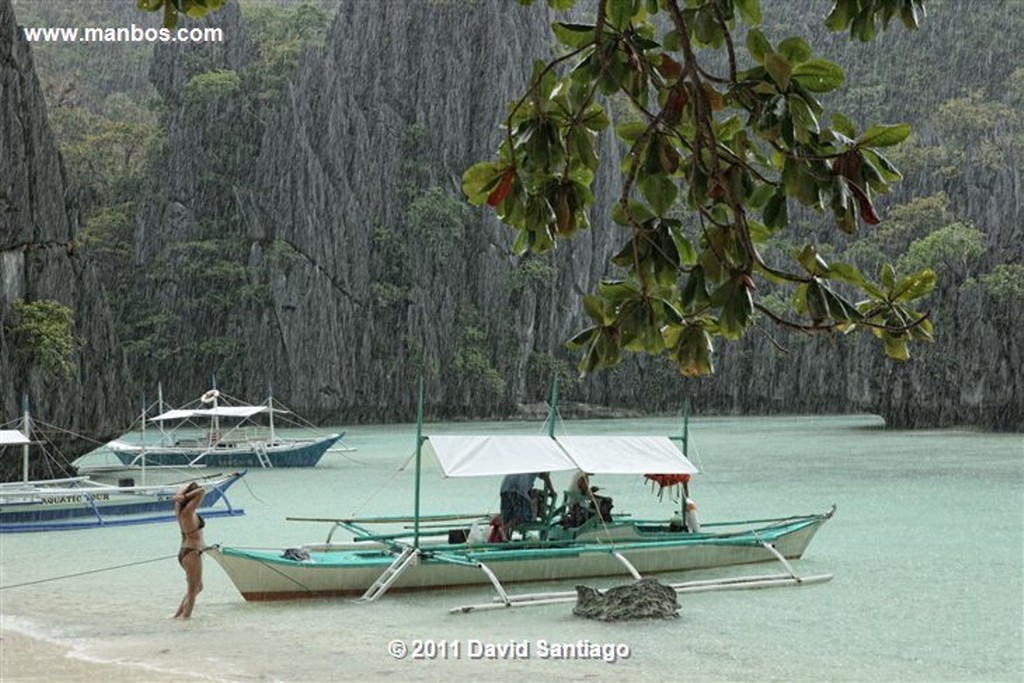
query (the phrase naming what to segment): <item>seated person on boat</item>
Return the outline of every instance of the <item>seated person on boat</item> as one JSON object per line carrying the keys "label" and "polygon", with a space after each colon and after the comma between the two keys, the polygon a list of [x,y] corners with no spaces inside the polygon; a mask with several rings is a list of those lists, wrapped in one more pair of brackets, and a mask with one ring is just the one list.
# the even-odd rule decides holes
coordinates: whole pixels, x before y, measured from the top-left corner
{"label": "seated person on boat", "polygon": [[549,473],[545,472],[538,473],[507,474],[501,483],[501,510],[502,532],[504,540],[511,540],[512,531],[524,524],[531,523],[537,520],[538,514],[538,497],[533,494],[533,484],[538,477],[544,482],[546,495],[553,499],[556,495]]}
{"label": "seated person on boat", "polygon": [[589,480],[590,474],[582,471],[577,471],[570,483],[565,498],[565,513],[562,519],[562,524],[567,528],[578,527],[592,517],[599,515],[602,521],[611,522],[612,497],[597,495],[598,487],[592,487]]}

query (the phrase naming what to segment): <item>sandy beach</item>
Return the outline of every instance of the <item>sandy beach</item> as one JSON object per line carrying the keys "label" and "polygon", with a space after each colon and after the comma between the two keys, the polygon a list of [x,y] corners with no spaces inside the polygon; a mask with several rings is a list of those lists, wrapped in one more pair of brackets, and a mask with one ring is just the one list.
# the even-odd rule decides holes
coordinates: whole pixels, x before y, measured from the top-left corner
{"label": "sandy beach", "polygon": [[105,681],[109,683],[133,683],[141,681],[157,683],[169,683],[185,681],[207,681],[211,679],[178,673],[161,672],[139,665],[129,663],[117,664],[92,662],[75,656],[70,647],[31,637],[9,629],[0,630],[0,680],[4,683],[64,683],[88,681]]}

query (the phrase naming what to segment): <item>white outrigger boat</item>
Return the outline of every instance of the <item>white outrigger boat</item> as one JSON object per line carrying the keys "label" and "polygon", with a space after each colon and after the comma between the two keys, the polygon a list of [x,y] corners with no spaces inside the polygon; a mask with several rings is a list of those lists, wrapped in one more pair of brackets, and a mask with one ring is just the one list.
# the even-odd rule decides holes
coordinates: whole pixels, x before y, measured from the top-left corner
{"label": "white outrigger boat", "polygon": [[226,495],[227,489],[244,476],[245,472],[210,475],[157,486],[114,485],[97,482],[86,476],[81,476],[36,480],[29,479],[29,450],[34,445],[42,447],[42,442],[32,440],[32,424],[26,403],[21,429],[0,429],[0,452],[21,450],[23,456],[22,481],[0,483],[0,533],[65,530],[174,521],[173,497],[182,486],[194,481],[206,490],[200,509],[205,517],[243,515],[245,510],[232,507]]}
{"label": "white outrigger boat", "polygon": [[[650,574],[773,561],[782,562],[787,573],[681,584],[676,590],[713,590],[816,583],[830,579],[831,575],[800,578],[787,561],[801,556],[814,536],[836,508],[818,514],[702,525],[692,532],[667,519],[637,520],[625,515],[612,515],[609,522],[596,515],[575,526],[568,525],[564,506],[542,505],[536,520],[524,526],[522,540],[497,543],[457,542],[470,524],[488,524],[488,515],[421,515],[420,510],[420,470],[423,450],[434,453],[447,477],[484,476],[526,472],[582,471],[594,474],[635,474],[690,475],[698,470],[668,437],[635,436],[555,437],[553,433],[557,386],[552,401],[549,436],[423,436],[422,431],[422,392],[418,418],[414,515],[358,519],[288,518],[333,524],[324,543],[280,550],[250,549],[218,545],[206,551],[218,562],[246,600],[258,601],[349,596],[372,602],[389,590],[418,590],[490,584],[498,591],[497,606],[516,606],[550,601],[550,597],[508,595],[504,584],[610,576],[631,576],[638,579]],[[412,524],[399,533],[376,533],[370,526]],[[353,533],[353,542],[334,543],[332,536],[340,527]],[[470,606],[452,611],[467,611],[485,606]]]}
{"label": "white outrigger boat", "polygon": [[[356,450],[341,442],[345,432],[298,438],[284,437],[275,426],[275,420],[290,414],[270,397],[264,405],[250,405],[234,400],[229,403],[218,389],[210,389],[199,399],[182,408],[163,411],[152,417],[142,416],[143,431],[147,422],[160,425],[160,443],[148,443],[144,431],[137,443],[120,438],[106,445],[121,464],[113,466],[83,466],[81,471],[100,474],[152,467],[175,468],[192,467],[232,468],[315,467],[328,450],[347,451]],[[256,418],[266,418],[267,426],[257,425]]]}

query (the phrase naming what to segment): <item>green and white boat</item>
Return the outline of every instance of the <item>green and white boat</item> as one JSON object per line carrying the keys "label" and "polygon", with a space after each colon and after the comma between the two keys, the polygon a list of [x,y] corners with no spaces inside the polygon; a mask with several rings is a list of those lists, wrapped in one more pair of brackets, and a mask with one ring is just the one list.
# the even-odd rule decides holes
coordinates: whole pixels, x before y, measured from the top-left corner
{"label": "green and white boat", "polygon": [[[705,524],[692,531],[678,524],[678,509],[665,519],[640,520],[616,514],[606,521],[596,514],[575,526],[567,524],[566,506],[542,499],[537,519],[521,528],[522,538],[509,542],[489,543],[466,531],[492,521],[487,514],[423,515],[420,510],[420,473],[424,452],[435,456],[446,477],[475,477],[527,472],[566,472],[578,470],[594,474],[629,474],[690,475],[698,471],[670,437],[634,436],[569,437],[549,435],[533,436],[423,436],[421,406],[417,439],[414,508],[412,516],[334,519],[288,518],[293,520],[329,523],[331,528],[324,542],[285,549],[258,549],[218,545],[207,551],[221,566],[246,600],[262,601],[349,596],[372,602],[389,590],[422,590],[491,584],[497,592],[496,606],[515,606],[551,600],[550,596],[509,596],[505,584],[614,576],[639,578],[654,574],[774,561],[784,564],[785,573],[680,584],[676,590],[710,590],[818,583],[832,576],[798,577],[787,560],[801,557],[816,533],[834,513],[834,506],[825,512],[781,518]],[[334,542],[334,535],[340,528],[353,533],[352,542]],[[386,533],[377,530],[404,526],[403,531]],[[456,608],[465,611],[483,606]]]}

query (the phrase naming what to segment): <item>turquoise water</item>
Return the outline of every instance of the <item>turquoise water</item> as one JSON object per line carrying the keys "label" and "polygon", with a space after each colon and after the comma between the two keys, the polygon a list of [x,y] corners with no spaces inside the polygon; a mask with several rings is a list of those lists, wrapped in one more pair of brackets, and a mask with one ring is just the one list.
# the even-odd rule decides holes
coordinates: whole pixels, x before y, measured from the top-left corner
{"label": "turquoise water", "polygon": [[[699,418],[691,422],[692,457],[703,470],[691,486],[703,521],[821,512],[834,502],[839,509],[794,567],[802,574],[833,573],[832,582],[809,587],[683,595],[679,620],[605,625],[572,617],[570,604],[459,615],[447,614],[450,607],[490,601],[491,593],[482,589],[389,595],[369,606],[342,600],[269,604],[244,602],[215,563],[206,561],[205,586],[192,621],[170,620],[185,587],[174,558],[179,536],[173,525],[1,536],[0,585],[7,586],[71,573],[160,558],[153,563],[0,591],[2,626],[66,644],[77,656],[135,667],[141,681],[152,668],[223,681],[429,680],[633,680],[668,677],[701,681],[1021,681],[1024,677],[1022,646],[1024,551],[1024,437],[956,431],[899,432],[883,430],[877,417],[854,416],[834,418]],[[232,492],[232,502],[247,509],[246,517],[209,520],[206,540],[233,545],[284,547],[322,540],[328,529],[316,524],[284,521],[286,516],[398,515],[412,511],[413,468],[398,469],[413,451],[413,426],[350,427],[346,440],[357,452],[329,454],[318,469],[251,472]],[[498,479],[444,480],[432,464],[424,471],[424,513],[498,509]],[[606,476],[594,482],[615,497],[616,509],[666,518],[672,509],[635,478]],[[568,434],[679,433],[678,420],[646,419],[565,423]],[[541,645],[582,641],[629,655],[614,662],[541,657]],[[449,657],[429,660],[394,659],[387,650],[394,640],[448,642]],[[528,645],[531,659],[470,659],[470,643]],[[538,433],[536,423],[429,425],[427,431]],[[777,571],[765,565],[675,576],[682,579]],[[566,485],[569,474],[555,475],[556,487]]]}

